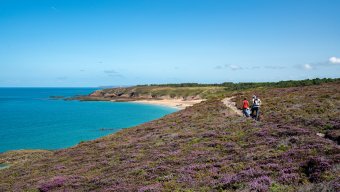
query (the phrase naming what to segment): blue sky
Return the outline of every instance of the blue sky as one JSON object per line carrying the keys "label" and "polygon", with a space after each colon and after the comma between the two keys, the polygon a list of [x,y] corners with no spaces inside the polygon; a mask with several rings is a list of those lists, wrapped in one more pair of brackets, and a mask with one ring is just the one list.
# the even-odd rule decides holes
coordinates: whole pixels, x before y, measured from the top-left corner
{"label": "blue sky", "polygon": [[0,86],[58,86],[65,87],[145,84],[150,83],[172,83],[189,82],[212,83],[228,82],[271,81],[325,77],[336,78],[340,77],[340,18],[339,13],[340,1],[335,0],[176,0],[22,0],[0,0]]}

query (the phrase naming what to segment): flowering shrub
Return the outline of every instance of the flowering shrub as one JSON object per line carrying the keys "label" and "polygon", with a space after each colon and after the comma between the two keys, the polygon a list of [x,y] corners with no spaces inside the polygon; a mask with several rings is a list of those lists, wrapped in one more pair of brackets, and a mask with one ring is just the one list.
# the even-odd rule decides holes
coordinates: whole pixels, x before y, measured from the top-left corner
{"label": "flowering shrub", "polygon": [[307,161],[302,167],[305,173],[311,182],[320,182],[321,180],[321,176],[324,171],[328,170],[331,166],[329,161],[325,159],[320,157],[315,157],[317,158],[312,158]]}
{"label": "flowering shrub", "polygon": [[45,192],[49,191],[58,187],[60,187],[65,183],[66,179],[66,178],[61,176],[57,176],[55,177],[54,177],[48,181],[47,182],[43,182],[38,189],[40,190],[38,191]]}
{"label": "flowering shrub", "polygon": [[237,179],[236,175],[224,174],[226,175],[223,175],[219,181],[219,187],[222,189],[227,189],[231,187],[233,183],[234,184],[237,180]]}
{"label": "flowering shrub", "polygon": [[[71,148],[28,156],[17,152],[0,154],[0,162],[9,162],[13,159],[19,159],[15,165],[0,171],[0,191],[157,191],[288,191],[339,191],[339,176],[340,151],[336,142],[316,135],[325,131],[335,130],[339,129],[340,105],[340,84],[327,85],[299,88],[261,89],[227,94],[236,96],[235,101],[241,101],[243,96],[249,96],[260,93],[264,104],[261,110],[264,118],[260,123],[243,117],[237,117],[221,103],[221,98],[209,100],[186,109],[166,116],[160,119],[127,129],[122,130],[114,134],[92,141],[86,142]],[[321,106],[324,113],[317,113],[314,107]],[[308,106],[308,111],[304,110]]]}
{"label": "flowering shrub", "polygon": [[142,187],[139,189],[138,188],[138,192],[157,192],[161,190],[162,186],[160,183],[156,183],[156,184],[149,185]]}
{"label": "flowering shrub", "polygon": [[271,186],[272,180],[267,176],[262,176],[260,177],[255,179],[249,183],[251,190],[254,190],[260,192],[264,192],[268,191],[270,184]]}
{"label": "flowering shrub", "polygon": [[281,183],[287,184],[298,183],[299,179],[300,179],[299,175],[295,171],[290,168],[285,168],[280,171],[280,175],[278,179]]}

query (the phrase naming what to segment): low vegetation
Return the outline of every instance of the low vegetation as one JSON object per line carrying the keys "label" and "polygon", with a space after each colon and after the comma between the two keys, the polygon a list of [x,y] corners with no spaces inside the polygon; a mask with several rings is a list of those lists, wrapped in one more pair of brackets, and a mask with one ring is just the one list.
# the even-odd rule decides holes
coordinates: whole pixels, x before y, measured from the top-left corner
{"label": "low vegetation", "polygon": [[323,83],[340,82],[340,79],[328,79],[330,78],[318,79],[319,78],[310,80],[310,79],[294,81],[266,82],[256,83],[235,83],[227,82],[219,84],[204,84],[192,83],[170,84],[160,84],[140,85],[129,87],[113,88],[109,88],[97,91],[87,96],[80,96],[73,98],[67,98],[72,99],[86,101],[106,101],[110,100],[121,101],[129,101],[145,99],[183,99],[188,100],[199,99],[203,99],[220,98],[229,95],[231,91],[242,91],[257,88],[273,88],[294,87],[298,87],[314,85],[319,85]]}
{"label": "low vegetation", "polygon": [[[11,159],[16,152],[0,154],[0,163],[11,164],[9,168],[0,170],[0,191],[167,191],[285,191],[340,191],[340,149],[337,142],[340,136],[336,134],[340,129],[340,81],[335,81],[316,85],[282,88],[275,88],[264,86],[238,91],[229,91],[183,110],[135,127],[129,128],[93,141],[83,142],[71,148],[49,152],[40,152],[21,161]],[[240,105],[243,96],[249,98],[254,94],[258,95],[263,103],[261,110],[261,122],[237,116],[221,102],[222,96],[235,96],[234,100]],[[333,137],[324,137],[320,134],[330,135]]]}
{"label": "low vegetation", "polygon": [[257,82],[241,83],[226,82],[219,84],[207,84],[191,83],[169,84],[155,84],[143,85],[139,85],[137,86],[143,87],[147,86],[156,87],[224,87],[226,91],[227,90],[241,90],[250,89],[258,87],[273,87],[275,88],[292,87],[306,86],[313,85],[319,85],[323,83],[338,82],[340,81],[340,78],[333,79],[331,78],[327,78],[319,79],[321,78],[316,78],[316,79],[294,80],[283,81],[275,82],[261,82],[255,83]]}
{"label": "low vegetation", "polygon": [[186,99],[184,100],[204,99],[218,96],[225,93],[225,88],[221,87],[203,86],[205,87],[178,87],[156,86],[132,86],[134,87],[117,88],[113,88],[95,91],[95,92],[87,96],[79,96],[71,99],[86,101],[108,100],[123,101],[127,101],[149,99]]}

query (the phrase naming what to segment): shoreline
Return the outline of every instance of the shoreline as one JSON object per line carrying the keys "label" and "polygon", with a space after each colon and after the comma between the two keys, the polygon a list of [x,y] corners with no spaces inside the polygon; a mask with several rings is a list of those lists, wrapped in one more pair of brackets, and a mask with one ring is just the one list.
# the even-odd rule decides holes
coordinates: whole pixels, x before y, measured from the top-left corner
{"label": "shoreline", "polygon": [[158,105],[168,107],[175,108],[181,110],[185,109],[186,108],[194,105],[195,104],[199,103],[203,101],[205,101],[205,99],[193,100],[174,99],[173,99],[162,99],[158,100],[141,100],[129,101],[127,102],[137,103],[154,105]]}
{"label": "shoreline", "polygon": [[[126,101],[118,100],[91,100],[98,102],[98,101],[111,102],[126,102],[137,103],[142,104],[155,105],[177,109],[179,111],[198,103],[201,103],[202,101],[206,101],[206,99],[187,100],[181,99],[142,99],[140,100],[129,100],[131,101],[125,100]],[[69,147],[51,150],[49,149],[32,149],[34,150],[28,149],[16,149],[0,152],[0,154],[15,152],[22,153],[28,152],[28,153],[44,151],[53,151],[57,150],[70,148],[75,146],[79,144],[79,143]],[[0,163],[0,170],[2,169],[9,168],[7,167],[11,165],[5,163],[5,167],[3,163]],[[102,136],[94,139],[93,140],[101,138],[106,136]],[[137,124],[140,125],[145,123],[140,123],[142,124]],[[146,123],[150,121],[145,122]]]}

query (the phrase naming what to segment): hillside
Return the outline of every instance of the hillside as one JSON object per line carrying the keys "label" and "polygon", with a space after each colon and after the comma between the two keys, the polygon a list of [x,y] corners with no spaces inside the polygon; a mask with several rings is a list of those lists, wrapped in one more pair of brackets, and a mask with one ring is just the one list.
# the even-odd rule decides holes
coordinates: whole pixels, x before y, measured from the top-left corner
{"label": "hillside", "polygon": [[[218,95],[206,101],[154,121],[120,131],[94,141],[84,142],[71,148],[56,151],[12,152],[0,154],[0,163],[11,164],[9,168],[0,170],[0,191],[286,191],[340,191],[340,150],[339,145],[340,115],[340,82],[332,82],[313,86],[281,88],[260,87],[241,91],[222,92],[223,97]],[[238,104],[245,95],[249,100],[253,94],[259,95],[263,103],[261,122],[237,116],[220,101],[225,97],[233,96]],[[189,95],[202,95],[207,90],[219,93],[220,89],[215,88],[195,88]],[[144,98],[143,91],[134,86],[133,91]],[[179,92],[175,97],[188,95],[173,87],[173,92]],[[159,98],[165,91],[161,89],[159,93],[154,92]],[[109,90],[104,90],[104,94],[117,94]],[[132,89],[122,91],[128,95]],[[166,95],[172,95],[169,91]]]}
{"label": "hillside", "polygon": [[96,101],[128,101],[143,100],[147,99],[151,100],[158,99],[173,99],[194,100],[214,98],[220,98],[228,94],[232,91],[240,91],[257,88],[273,88],[296,87],[315,85],[319,85],[323,83],[340,83],[340,78],[331,79],[327,78],[321,79],[317,78],[315,79],[297,80],[281,81],[277,82],[237,83],[227,82],[219,84],[204,84],[192,83],[170,84],[160,84],[140,85],[128,87],[110,88],[98,90],[88,95],[79,96],[65,99],[67,100]]}
{"label": "hillside", "polygon": [[71,99],[86,101],[93,101],[100,100],[107,101],[105,100],[125,101],[129,101],[147,99],[178,99],[191,100],[198,99],[207,98],[212,95],[217,95],[220,93],[226,92],[223,87],[215,86],[190,87],[180,87],[158,86],[132,86],[134,87],[115,88],[105,89],[96,91],[89,95],[85,96],[79,96]]}

